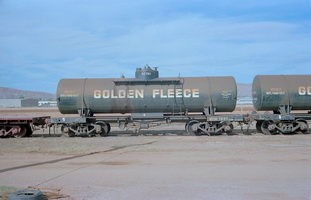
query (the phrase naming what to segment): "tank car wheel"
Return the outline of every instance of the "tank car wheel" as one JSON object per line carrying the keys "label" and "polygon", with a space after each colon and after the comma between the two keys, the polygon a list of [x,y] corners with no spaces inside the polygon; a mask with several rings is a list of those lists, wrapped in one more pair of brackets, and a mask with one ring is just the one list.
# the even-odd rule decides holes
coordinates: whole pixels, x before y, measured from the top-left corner
{"label": "tank car wheel", "polygon": [[15,137],[26,137],[27,135],[27,127],[25,126],[20,126],[20,132],[16,134],[15,133]]}
{"label": "tank car wheel", "polygon": [[229,124],[230,129],[226,130],[225,129],[225,133],[230,134],[232,134],[234,129],[234,125],[232,124],[233,123]]}
{"label": "tank car wheel", "polygon": [[201,132],[198,128],[199,122],[197,121],[190,121],[190,122],[186,124],[186,130],[189,135],[201,136]]}
{"label": "tank car wheel", "polygon": [[271,125],[273,124],[273,122],[267,121],[263,121],[261,125],[261,129],[263,134],[268,135],[273,135],[277,133],[273,128]]}
{"label": "tank car wheel", "polygon": [[100,121],[96,122],[96,124],[101,126],[101,132],[99,133],[101,137],[104,137],[108,135],[111,129],[111,127],[109,123],[101,122],[103,121]]}
{"label": "tank car wheel", "polygon": [[67,125],[63,125],[61,128],[62,135],[63,134],[66,136],[67,133],[69,137],[75,137],[75,133],[71,130],[70,129]]}
{"label": "tank car wheel", "polygon": [[75,132],[74,132],[70,130],[68,133],[68,136],[71,137],[75,137]]}
{"label": "tank car wheel", "polygon": [[227,134],[231,134],[233,132],[234,128],[233,124],[230,122],[221,122],[221,124],[220,124],[223,128],[224,126],[223,131],[226,135]]}
{"label": "tank car wheel", "polygon": [[32,135],[33,131],[31,127],[29,126],[26,127],[27,131],[27,135],[25,136],[30,137]]}
{"label": "tank car wheel", "polygon": [[295,132],[298,134],[304,134],[308,133],[309,128],[308,123],[306,120],[302,119],[297,119],[296,122],[300,128]]}
{"label": "tank car wheel", "polygon": [[108,127],[108,131],[107,134],[109,134],[111,130],[111,125],[108,123],[106,123]]}
{"label": "tank car wheel", "polygon": [[256,129],[259,133],[263,133],[262,128],[261,130],[261,126],[263,122],[261,121],[257,121],[256,124]]}

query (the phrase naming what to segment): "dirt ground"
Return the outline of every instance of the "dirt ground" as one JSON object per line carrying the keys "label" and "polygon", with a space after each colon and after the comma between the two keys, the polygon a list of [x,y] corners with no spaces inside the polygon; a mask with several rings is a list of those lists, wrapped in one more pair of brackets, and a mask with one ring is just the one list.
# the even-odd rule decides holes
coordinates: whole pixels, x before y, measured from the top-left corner
{"label": "dirt ground", "polygon": [[[61,199],[173,199],[272,199],[290,200],[295,199],[311,200],[311,169],[311,134],[301,135],[280,135],[268,136],[258,133],[251,127],[250,134],[243,134],[238,128],[231,136],[189,136],[185,133],[183,124],[173,124],[156,127],[148,131],[144,131],[138,136],[131,136],[131,131],[120,131],[113,127],[111,136],[106,137],[80,138],[74,138],[62,137],[58,132],[50,134],[41,130],[35,131],[32,138],[14,138],[0,139],[0,186],[14,187],[24,189],[29,187],[39,189],[45,193],[48,199],[56,198]],[[55,117],[60,117],[58,111],[43,111],[14,112],[2,110],[0,115],[42,115],[42,113]]]}

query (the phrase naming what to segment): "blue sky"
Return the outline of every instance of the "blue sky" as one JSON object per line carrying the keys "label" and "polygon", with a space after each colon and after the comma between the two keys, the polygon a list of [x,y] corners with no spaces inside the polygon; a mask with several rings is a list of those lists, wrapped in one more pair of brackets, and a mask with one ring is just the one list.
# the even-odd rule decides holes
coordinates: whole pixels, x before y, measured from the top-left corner
{"label": "blue sky", "polygon": [[147,65],[159,68],[161,77],[192,76],[234,76],[239,83],[251,83],[256,74],[311,74],[311,0],[263,0],[259,1],[241,0],[220,0],[216,1],[206,0],[137,0],[133,1],[115,0],[0,0],[0,86],[26,90],[55,93],[58,81],[62,78],[118,78],[123,74],[128,78],[134,77],[135,69]]}

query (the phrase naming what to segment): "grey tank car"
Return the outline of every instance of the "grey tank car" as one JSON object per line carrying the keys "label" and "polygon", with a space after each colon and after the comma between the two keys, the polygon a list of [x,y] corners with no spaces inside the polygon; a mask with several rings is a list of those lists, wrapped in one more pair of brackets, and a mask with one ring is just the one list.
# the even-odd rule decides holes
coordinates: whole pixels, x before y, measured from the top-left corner
{"label": "grey tank car", "polygon": [[[121,129],[133,128],[135,132],[163,122],[185,122],[187,132],[195,135],[225,132],[232,132],[233,126],[230,120],[238,120],[243,121],[243,117],[239,116],[223,116],[216,116],[214,112],[231,112],[235,109],[237,100],[237,86],[234,78],[230,76],[212,77],[189,77],[159,78],[159,72],[156,67],[153,69],[148,66],[145,67],[136,69],[135,78],[115,78],[87,79],[63,79],[59,81],[57,92],[57,99],[59,111],[63,114],[79,114],[80,118],[57,118],[51,119],[51,124],[63,124],[63,132],[69,134],[69,136],[82,135],[89,135],[91,136],[99,134],[103,136],[107,135],[110,130],[110,123],[118,123]],[[106,114],[105,117],[97,114]],[[211,120],[206,120],[207,115]]]}
{"label": "grey tank car", "polygon": [[136,78],[127,79],[125,78],[114,79],[110,78],[94,79],[63,79],[58,83],[57,96],[58,107],[61,113],[66,114],[76,114],[80,111],[86,110],[91,115],[98,113],[169,113],[192,112],[203,112],[203,108],[212,108],[216,112],[231,112],[235,109],[237,98],[237,89],[235,79],[229,76],[217,77],[190,77],[168,78],[158,78],[158,71],[148,68],[143,69],[139,68],[136,71]]}

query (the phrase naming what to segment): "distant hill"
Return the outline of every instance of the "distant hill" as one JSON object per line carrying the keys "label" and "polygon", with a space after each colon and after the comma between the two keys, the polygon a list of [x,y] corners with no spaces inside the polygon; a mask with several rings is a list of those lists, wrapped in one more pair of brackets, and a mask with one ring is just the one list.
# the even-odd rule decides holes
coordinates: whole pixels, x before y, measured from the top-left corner
{"label": "distant hill", "polygon": [[[33,99],[50,100],[54,100],[56,99],[56,95],[55,94],[40,92],[28,91],[13,89],[12,88],[0,87],[0,99]],[[238,97],[251,97],[251,94],[252,84],[249,84],[237,83],[238,93]]]}
{"label": "distant hill", "polygon": [[252,97],[252,84],[237,83],[238,95],[238,97]]}
{"label": "distant hill", "polygon": [[12,88],[0,87],[0,99],[33,99],[50,100],[54,100],[56,99],[56,95],[55,94],[40,92],[28,91],[13,89]]}

